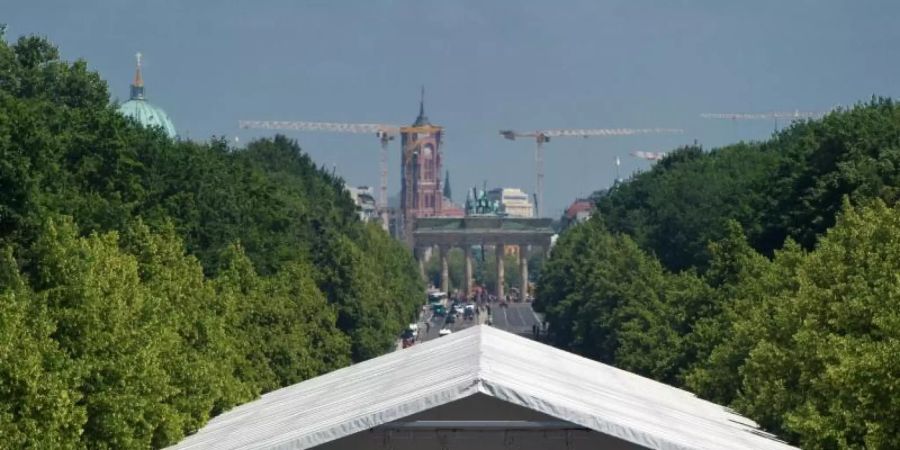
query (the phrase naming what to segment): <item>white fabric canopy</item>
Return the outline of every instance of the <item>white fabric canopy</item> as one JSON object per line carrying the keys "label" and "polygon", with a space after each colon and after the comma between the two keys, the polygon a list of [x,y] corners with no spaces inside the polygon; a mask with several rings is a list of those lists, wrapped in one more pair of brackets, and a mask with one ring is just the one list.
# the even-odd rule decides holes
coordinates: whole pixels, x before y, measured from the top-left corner
{"label": "white fabric canopy", "polygon": [[728,449],[769,450],[794,448],[759,430],[754,422],[713,403],[699,399],[691,393],[509,333],[482,325],[348,367],[263,395],[260,399],[240,406],[211,420],[205,427],[172,448],[179,449],[306,449],[347,436],[480,393],[649,448],[660,449]]}

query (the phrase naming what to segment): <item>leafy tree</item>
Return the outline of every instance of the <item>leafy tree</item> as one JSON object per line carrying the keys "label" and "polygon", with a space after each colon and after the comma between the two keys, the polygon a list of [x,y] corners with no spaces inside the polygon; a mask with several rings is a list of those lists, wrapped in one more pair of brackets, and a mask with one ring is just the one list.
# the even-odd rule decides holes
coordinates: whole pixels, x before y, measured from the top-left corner
{"label": "leafy tree", "polygon": [[739,391],[742,381],[740,369],[752,348],[765,332],[777,333],[783,321],[775,319],[779,314],[778,306],[784,301],[783,296],[796,290],[795,271],[803,256],[802,250],[790,240],[782,251],[776,253],[774,261],[769,261],[751,249],[736,223],[732,223],[729,237],[711,245],[713,256],[712,268],[706,275],[706,280],[716,291],[712,294],[714,310],[706,309],[695,325],[690,338],[695,365],[684,375],[686,385],[703,396],[719,403],[728,404],[732,403]]}
{"label": "leafy tree", "polygon": [[631,367],[645,373],[653,370],[653,363],[625,356],[646,346],[648,336],[640,336],[641,332],[658,319],[665,319],[659,291],[662,284],[663,271],[659,264],[646,255],[627,237],[608,233],[600,221],[592,219],[586,223],[575,227],[559,240],[541,276],[535,307],[545,312],[552,331],[552,338],[556,344],[601,361],[613,364],[622,359]]}
{"label": "leafy tree", "polygon": [[816,249],[797,268],[796,289],[779,305],[776,324],[770,326],[753,347],[741,372],[744,380],[735,406],[774,429],[785,430],[811,448],[862,448],[887,449],[900,447],[900,401],[892,393],[899,388],[900,318],[897,314],[900,298],[900,209],[887,207],[881,200],[875,200],[870,206],[857,208],[844,201],[844,211]]}
{"label": "leafy tree", "polygon": [[165,326],[166,319],[161,307],[161,299],[151,296],[141,284],[136,259],[120,251],[116,233],[79,238],[73,222],[67,221],[50,221],[35,247],[34,259],[40,264],[34,288],[45,300],[49,315],[56,324],[52,337],[79,370],[78,393],[87,416],[82,435],[83,443],[92,447],[125,448],[149,446],[160,426],[179,419],[167,401],[176,392],[164,367],[165,350],[176,343],[177,338],[171,329]]}
{"label": "leafy tree", "polygon": [[678,150],[655,166],[652,170],[638,175],[628,182],[618,186],[598,200],[598,212],[611,231],[629,234],[645,250],[654,253],[667,268],[678,271],[690,268],[705,269],[710,257],[707,247],[708,242],[724,238],[728,220],[736,220],[752,235],[759,226],[759,217],[766,198],[761,194],[777,161],[777,155],[772,151],[755,145],[737,144],[704,154],[699,147],[689,147]]}
{"label": "leafy tree", "polygon": [[710,258],[706,243],[726,237],[727,221],[737,220],[754,249],[770,256],[790,237],[809,250],[814,247],[817,237],[834,224],[842,196],[847,195],[854,201],[877,197],[893,205],[900,197],[900,170],[900,152],[897,145],[900,129],[900,109],[889,99],[874,98],[869,103],[831,113],[822,120],[798,122],[764,142],[736,144],[706,152],[694,146],[678,149],[654,166],[652,170],[637,175],[598,198],[598,210],[611,231],[629,234],[645,250],[653,253],[671,270],[697,269],[705,270]]}
{"label": "leafy tree", "polygon": [[3,251],[0,263],[0,433],[3,437],[3,446],[13,448],[77,448],[82,428],[86,420],[86,410],[80,403],[82,397],[77,388],[79,371],[53,338],[56,323],[49,317],[46,306],[21,277],[11,251],[8,247]]}
{"label": "leafy tree", "polygon": [[231,365],[234,376],[251,389],[254,396],[279,387],[278,377],[266,355],[265,345],[272,343],[259,341],[263,332],[267,314],[263,311],[257,312],[257,308],[266,304],[268,300],[262,296],[264,280],[260,278],[252,263],[239,245],[235,244],[224,250],[221,258],[223,266],[213,283],[225,323],[228,338],[232,343],[235,358]]}
{"label": "leafy tree", "polygon": [[201,265],[194,257],[185,254],[184,246],[170,225],[156,235],[142,222],[138,221],[127,230],[122,240],[122,248],[137,259],[140,278],[149,295],[160,300],[160,317],[165,328],[178,332],[178,341],[164,349],[163,359],[168,362],[164,366],[176,391],[166,402],[180,413],[177,422],[166,423],[155,435],[154,447],[175,442],[185,434],[199,429],[211,415],[252,398],[252,389],[234,376],[233,366],[239,356],[235,351],[236,342],[228,335],[228,306],[221,304],[229,299],[217,298],[214,288],[204,277]]}
{"label": "leafy tree", "polygon": [[658,261],[641,251],[629,237],[610,233],[598,218],[568,230],[557,242],[540,276],[535,307],[544,311],[551,328],[551,338],[555,344],[607,363],[670,383],[677,383],[682,372],[696,361],[692,341],[696,321],[707,315],[714,297],[708,285],[691,272],[672,274],[664,270]]}
{"label": "leafy tree", "polygon": [[797,124],[777,135],[770,145],[783,155],[768,186],[769,207],[765,208],[762,220],[763,227],[757,247],[764,251],[779,247],[786,237],[791,237],[807,249],[812,249],[818,236],[835,224],[835,217],[840,209],[842,196],[849,196],[852,201],[863,201],[870,198],[880,198],[888,204],[893,204],[900,200],[900,148],[900,109],[891,99],[873,98],[869,103],[860,105],[848,110],[837,110],[819,121],[808,121]]}
{"label": "leafy tree", "polygon": [[[547,312],[554,344],[663,381],[691,388],[708,399],[732,405],[766,427],[810,448],[897,448],[899,405],[893,400],[897,347],[895,311],[897,219],[900,109],[889,99],[874,99],[851,109],[837,111],[820,120],[797,123],[764,142],[741,143],[705,152],[698,148],[678,149],[651,169],[597,197],[599,218],[564,231],[541,273],[536,306]],[[654,268],[654,256],[663,264]]]}
{"label": "leafy tree", "polygon": [[43,38],[25,36],[12,45],[0,38],[0,191],[0,248],[6,249],[0,287],[0,432],[11,446],[39,448],[91,447],[96,448],[162,447],[201,427],[209,417],[259,394],[391,350],[394,338],[422,302],[422,288],[413,258],[406,249],[377,228],[360,223],[342,180],[319,168],[295,143],[281,136],[255,141],[242,149],[229,148],[221,138],[205,143],[173,140],[118,114],[104,83],[83,61],[63,62],[56,48]]}

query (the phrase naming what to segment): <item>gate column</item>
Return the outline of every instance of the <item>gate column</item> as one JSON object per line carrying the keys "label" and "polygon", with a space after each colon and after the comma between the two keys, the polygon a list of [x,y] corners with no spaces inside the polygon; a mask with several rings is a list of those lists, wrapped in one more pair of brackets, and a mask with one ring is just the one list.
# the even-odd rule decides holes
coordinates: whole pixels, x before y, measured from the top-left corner
{"label": "gate column", "polygon": [[498,301],[504,301],[504,284],[505,280],[504,267],[504,244],[499,244],[495,246],[496,251],[497,277],[497,285],[496,289]]}
{"label": "gate column", "polygon": [[448,259],[449,247],[444,246],[440,246],[441,277],[441,290],[449,295],[449,270]]}
{"label": "gate column", "polygon": [[464,245],[465,271],[465,286],[464,291],[467,299],[471,297],[473,289],[473,271],[472,250],[470,245]]}
{"label": "gate column", "polygon": [[422,281],[428,283],[425,275],[425,271],[424,250],[421,248],[414,248],[414,254],[417,261],[420,277]]}
{"label": "gate column", "polygon": [[520,300],[524,302],[526,300],[528,291],[528,245],[519,245],[520,267],[521,280],[520,295],[521,296]]}

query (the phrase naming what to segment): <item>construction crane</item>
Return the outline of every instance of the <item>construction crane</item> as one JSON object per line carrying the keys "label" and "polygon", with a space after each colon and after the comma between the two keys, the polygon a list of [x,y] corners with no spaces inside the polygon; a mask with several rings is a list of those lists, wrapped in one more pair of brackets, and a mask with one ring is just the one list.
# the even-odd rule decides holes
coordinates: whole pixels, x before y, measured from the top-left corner
{"label": "construction crane", "polygon": [[796,120],[822,117],[830,111],[817,112],[796,110],[792,112],[777,112],[755,113],[701,113],[700,117],[706,119],[716,119],[737,121],[738,120],[774,120],[776,132],[778,129],[778,124],[779,120],[785,120],[789,122]]}
{"label": "construction crane", "polygon": [[430,133],[442,130],[443,128],[431,125],[419,126],[402,126],[385,124],[365,123],[308,122],[304,121],[274,121],[240,120],[239,127],[243,129],[252,129],[306,131],[363,134],[373,133],[380,141],[380,179],[378,207],[382,220],[382,225],[386,230],[388,225],[387,206],[388,158],[387,148],[390,141],[394,140],[397,133]]}
{"label": "construction crane", "polygon": [[529,132],[518,132],[511,130],[500,130],[500,135],[509,140],[515,140],[520,137],[533,138],[536,142],[535,156],[536,172],[536,209],[538,218],[542,216],[543,206],[543,181],[544,177],[543,156],[543,145],[548,142],[554,137],[578,137],[587,138],[592,137],[625,136],[658,133],[683,133],[682,129],[666,128],[645,128],[641,129],[623,128],[613,129],[554,129]]}

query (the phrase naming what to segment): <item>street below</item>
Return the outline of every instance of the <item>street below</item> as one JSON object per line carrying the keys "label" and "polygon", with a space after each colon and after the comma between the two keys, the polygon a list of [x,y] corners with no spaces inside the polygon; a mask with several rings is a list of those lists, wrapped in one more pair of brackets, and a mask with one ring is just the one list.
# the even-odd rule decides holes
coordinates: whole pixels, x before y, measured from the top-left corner
{"label": "street below", "polygon": [[[490,304],[490,326],[526,337],[533,338],[533,329],[536,324],[540,324],[540,318],[532,309],[531,303],[519,303],[511,302],[505,308],[496,303]],[[423,313],[418,324],[418,336],[417,343],[423,342],[440,337],[440,330],[445,327],[454,333],[478,324],[488,324],[488,307],[482,307],[473,319],[466,319],[460,314],[449,323],[446,316],[435,316],[429,308]]]}

